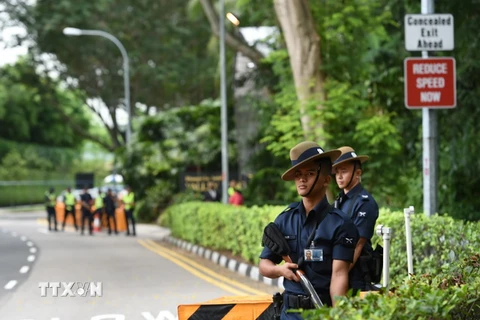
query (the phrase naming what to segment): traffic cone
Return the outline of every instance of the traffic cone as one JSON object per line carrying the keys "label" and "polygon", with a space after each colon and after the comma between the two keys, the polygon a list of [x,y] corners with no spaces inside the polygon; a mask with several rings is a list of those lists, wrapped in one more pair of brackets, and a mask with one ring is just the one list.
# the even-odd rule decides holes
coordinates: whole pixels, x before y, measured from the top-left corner
{"label": "traffic cone", "polygon": [[93,225],[93,231],[96,232],[101,232],[101,225],[100,221],[99,216],[97,213],[94,218]]}

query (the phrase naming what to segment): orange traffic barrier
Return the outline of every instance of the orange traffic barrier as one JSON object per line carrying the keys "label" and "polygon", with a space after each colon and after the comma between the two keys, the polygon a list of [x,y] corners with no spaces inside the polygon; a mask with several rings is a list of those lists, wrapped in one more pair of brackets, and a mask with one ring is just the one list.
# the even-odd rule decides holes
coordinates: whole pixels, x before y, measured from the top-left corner
{"label": "orange traffic barrier", "polygon": [[245,320],[268,319],[272,319],[274,313],[273,306],[272,295],[264,295],[260,296],[229,296],[207,301],[202,303],[179,305],[177,309],[178,313],[178,320],[197,319],[203,319],[208,320],[216,319],[229,320],[240,319]]}
{"label": "orange traffic barrier", "polygon": [[[116,221],[117,231],[126,231],[126,225],[125,216],[124,212],[123,205],[122,205],[115,209],[115,215]],[[63,223],[64,219],[65,211],[65,204],[62,202],[57,202],[55,208],[57,222],[59,225]],[[75,206],[75,215],[76,221],[78,226],[80,226],[82,214],[81,211],[81,206],[78,202]],[[73,216],[69,215],[66,221],[66,225],[73,226]],[[105,218],[101,223],[101,227],[107,227],[107,222]],[[111,225],[113,225],[113,219],[111,219]]]}

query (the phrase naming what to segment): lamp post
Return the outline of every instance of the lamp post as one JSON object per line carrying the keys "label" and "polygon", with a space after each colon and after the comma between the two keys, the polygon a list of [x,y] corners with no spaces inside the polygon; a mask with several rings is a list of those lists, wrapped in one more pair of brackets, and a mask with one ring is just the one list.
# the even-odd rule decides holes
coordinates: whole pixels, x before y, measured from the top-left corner
{"label": "lamp post", "polygon": [[108,39],[114,43],[118,48],[122,55],[123,61],[123,65],[124,73],[123,71],[124,83],[125,105],[127,110],[128,118],[126,133],[126,145],[128,145],[131,139],[131,118],[130,95],[129,72],[129,61],[127,53],[124,47],[120,41],[115,37],[109,33],[99,30],[86,30],[75,28],[68,27],[63,29],[63,33],[68,36],[79,36],[83,35],[96,36],[100,36]]}
{"label": "lamp post", "polygon": [[227,136],[228,132],[227,121],[227,104],[226,81],[226,69],[225,46],[225,0],[220,0],[220,11],[219,20],[220,28],[220,52],[221,86],[220,90],[221,96],[221,149],[222,171],[222,178],[223,182],[222,187],[222,201],[224,204],[228,203],[228,188],[229,178],[228,155],[228,145]]}

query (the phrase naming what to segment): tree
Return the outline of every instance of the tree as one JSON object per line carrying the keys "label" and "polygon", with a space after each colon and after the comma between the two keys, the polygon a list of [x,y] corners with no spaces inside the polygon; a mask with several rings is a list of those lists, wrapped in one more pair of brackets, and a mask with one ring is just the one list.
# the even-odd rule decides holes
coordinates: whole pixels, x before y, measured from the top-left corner
{"label": "tree", "polygon": [[[4,2],[6,10],[13,20],[24,25],[29,33],[19,41],[29,44],[36,57],[48,53],[53,60],[59,60],[54,64],[37,59],[48,70],[53,69],[64,82],[85,92],[86,102],[92,111],[100,117],[109,133],[110,139],[108,150],[113,150],[123,144],[124,132],[117,120],[118,109],[123,107],[124,100],[121,56],[114,44],[107,40],[99,37],[86,37],[70,38],[62,34],[63,28],[68,26],[86,29],[99,29],[115,35],[125,47],[130,58],[131,80],[131,102],[134,116],[138,114],[150,114],[156,111],[198,102],[212,95],[215,90],[212,84],[215,71],[215,65],[209,53],[205,48],[209,38],[208,23],[202,19],[190,19],[187,13],[186,0],[156,2],[140,0],[131,5],[131,1],[124,0],[120,1],[105,0],[81,2],[70,0],[53,1],[40,0],[36,2],[9,0]],[[109,117],[104,120],[98,108],[91,101],[100,101],[108,107]]]}
{"label": "tree", "polygon": [[35,66],[31,60],[24,59],[11,66],[7,65],[0,70],[0,110],[4,110],[0,115],[0,137],[11,141],[32,143],[41,145],[72,148],[79,146],[85,138],[103,143],[89,133],[90,126],[82,96],[78,92],[59,88],[60,84],[50,78],[39,75],[35,70]]}

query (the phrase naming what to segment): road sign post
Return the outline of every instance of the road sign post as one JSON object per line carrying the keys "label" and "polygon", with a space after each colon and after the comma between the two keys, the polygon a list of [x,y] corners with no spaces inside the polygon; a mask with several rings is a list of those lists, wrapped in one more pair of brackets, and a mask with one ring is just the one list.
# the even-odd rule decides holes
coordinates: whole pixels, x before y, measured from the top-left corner
{"label": "road sign post", "polygon": [[[423,160],[423,207],[426,217],[436,213],[437,207],[437,154],[438,150],[437,141],[437,125],[436,108],[453,108],[456,104],[455,69],[455,61],[446,61],[437,65],[433,61],[433,68],[427,63],[418,63],[407,58],[405,62],[405,105],[411,109],[422,109]],[[421,0],[421,14],[405,14],[405,47],[407,51],[421,51],[423,60],[427,60],[429,51],[445,51],[454,49],[454,20],[452,14],[434,14],[434,0]],[[447,68],[440,71],[439,67]]]}

